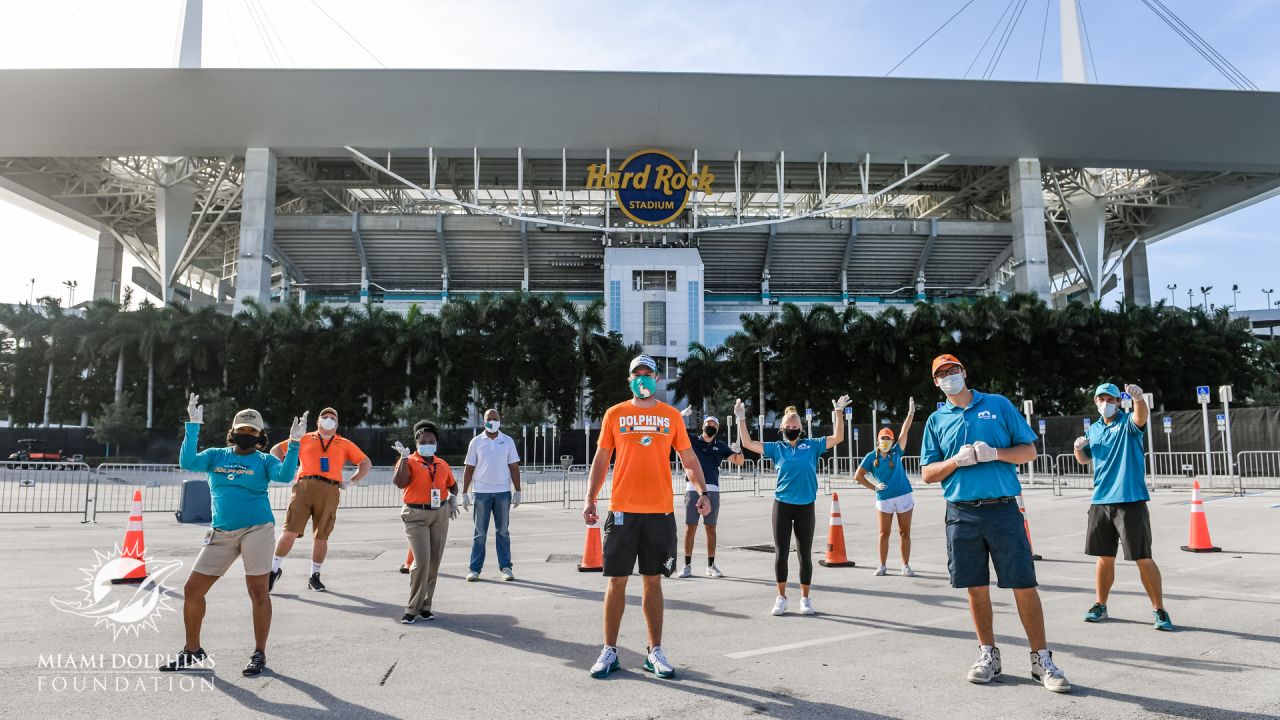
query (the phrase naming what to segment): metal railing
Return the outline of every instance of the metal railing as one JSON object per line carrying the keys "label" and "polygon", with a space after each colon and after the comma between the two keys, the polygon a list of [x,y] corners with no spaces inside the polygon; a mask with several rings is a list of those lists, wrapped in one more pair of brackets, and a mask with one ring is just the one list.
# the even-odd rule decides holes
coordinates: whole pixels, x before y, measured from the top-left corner
{"label": "metal railing", "polygon": [[83,513],[87,522],[91,505],[92,472],[87,464],[68,462],[41,462],[22,461],[18,462],[0,462],[0,513]]}

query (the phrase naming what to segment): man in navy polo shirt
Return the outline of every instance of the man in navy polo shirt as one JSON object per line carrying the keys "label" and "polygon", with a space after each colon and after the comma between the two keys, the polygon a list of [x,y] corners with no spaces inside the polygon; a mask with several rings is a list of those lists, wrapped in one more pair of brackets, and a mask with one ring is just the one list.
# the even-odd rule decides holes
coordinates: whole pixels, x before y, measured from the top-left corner
{"label": "man in navy polo shirt", "polygon": [[1149,495],[1145,482],[1144,432],[1149,418],[1149,411],[1141,387],[1132,384],[1125,387],[1133,402],[1132,412],[1119,410],[1121,392],[1113,383],[1103,383],[1096,388],[1094,400],[1102,420],[1090,425],[1086,435],[1076,439],[1074,452],[1080,464],[1093,464],[1094,492],[1089,511],[1085,553],[1098,558],[1096,570],[1096,601],[1083,618],[1088,622],[1099,622],[1107,618],[1107,603],[1115,572],[1115,558],[1118,545],[1123,544],[1125,559],[1135,561],[1153,608],[1155,630],[1172,631],[1173,625],[1162,601],[1162,581],[1159,569],[1152,558],[1152,531],[1147,506]]}
{"label": "man in navy polo shirt", "polygon": [[[719,472],[721,462],[728,460],[736,466],[745,464],[739,442],[731,446],[717,439],[720,423],[716,416],[708,415],[703,419],[701,435],[690,434],[691,446],[699,461],[705,479],[708,499],[711,503],[711,511],[703,518],[695,507],[699,496],[691,481],[686,481],[685,508],[684,566],[677,577],[682,578],[692,578],[691,564],[697,526],[700,516],[705,529],[707,542],[707,563],[706,576],[718,579],[724,575],[715,564],[716,540],[716,529],[720,504]],[[686,418],[692,414],[692,405],[681,412]]]}
{"label": "man in navy polo shirt", "polygon": [[1013,589],[1018,610],[1031,648],[1031,677],[1053,692],[1069,692],[1072,687],[1054,661],[1045,641],[1044,624],[1031,550],[1017,501],[1022,489],[1014,466],[1034,460],[1036,435],[1010,401],[1001,395],[979,393],[966,387],[967,370],[955,356],[942,354],[933,360],[932,369],[934,384],[946,394],[947,404],[928,418],[924,431],[921,461],[924,483],[941,483],[947,504],[946,527],[951,586],[966,589],[980,647],[979,658],[968,672],[967,680],[984,685],[1002,673],[1000,653],[994,645],[992,609],[989,588],[989,563],[995,565],[998,587]]}

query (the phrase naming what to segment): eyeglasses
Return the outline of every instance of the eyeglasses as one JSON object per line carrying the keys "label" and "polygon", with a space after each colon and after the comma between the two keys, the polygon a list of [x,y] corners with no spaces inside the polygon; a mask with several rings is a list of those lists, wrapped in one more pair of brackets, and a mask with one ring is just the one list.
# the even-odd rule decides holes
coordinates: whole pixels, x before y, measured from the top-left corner
{"label": "eyeglasses", "polygon": [[958,374],[964,371],[960,365],[953,365],[941,369],[932,375],[935,380]]}

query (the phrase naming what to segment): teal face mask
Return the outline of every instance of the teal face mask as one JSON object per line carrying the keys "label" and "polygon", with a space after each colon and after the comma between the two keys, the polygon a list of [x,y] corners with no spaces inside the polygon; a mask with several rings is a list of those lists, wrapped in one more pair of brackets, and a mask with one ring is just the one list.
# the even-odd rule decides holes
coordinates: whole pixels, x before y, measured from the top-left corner
{"label": "teal face mask", "polygon": [[653,377],[648,375],[640,375],[631,379],[629,383],[631,391],[636,398],[645,399],[652,397],[656,393],[657,383]]}

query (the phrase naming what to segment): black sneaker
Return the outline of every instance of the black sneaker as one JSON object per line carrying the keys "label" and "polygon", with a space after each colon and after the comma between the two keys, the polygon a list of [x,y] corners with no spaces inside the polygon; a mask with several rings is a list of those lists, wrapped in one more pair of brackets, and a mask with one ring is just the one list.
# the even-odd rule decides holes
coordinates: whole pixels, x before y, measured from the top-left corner
{"label": "black sneaker", "polygon": [[265,653],[262,651],[255,651],[251,656],[248,662],[242,671],[242,675],[248,677],[255,676],[261,673],[266,668],[265,659]]}
{"label": "black sneaker", "polygon": [[195,651],[189,651],[184,648],[176,657],[174,661],[160,667],[159,670],[165,672],[181,671],[194,667],[203,667],[203,663],[206,657],[205,651],[200,647]]}
{"label": "black sneaker", "polygon": [[314,591],[321,592],[326,591],[326,586],[320,581],[320,574],[317,572],[311,575],[308,581],[308,588]]}
{"label": "black sneaker", "polygon": [[283,572],[282,568],[271,571],[269,574],[269,592],[272,591],[277,580],[281,577]]}
{"label": "black sneaker", "polygon": [[398,571],[402,574],[410,574],[411,572],[410,566],[406,565],[401,565]]}
{"label": "black sneaker", "polygon": [[425,621],[431,621],[435,619],[434,614],[430,611],[425,611],[420,614],[420,618]]}
{"label": "black sneaker", "polygon": [[417,617],[414,613],[407,613],[402,616],[401,623],[404,624],[412,624],[416,621]]}

